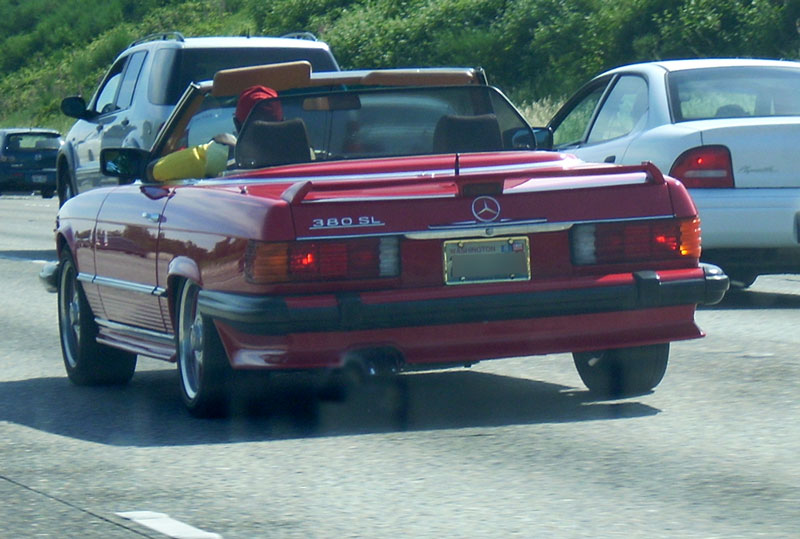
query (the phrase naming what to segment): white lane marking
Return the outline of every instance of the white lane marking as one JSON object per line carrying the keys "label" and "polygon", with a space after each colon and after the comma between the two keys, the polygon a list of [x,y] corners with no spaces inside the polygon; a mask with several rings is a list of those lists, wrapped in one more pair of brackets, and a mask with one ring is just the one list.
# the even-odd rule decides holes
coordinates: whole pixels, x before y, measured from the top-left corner
{"label": "white lane marking", "polygon": [[169,537],[176,539],[222,539],[222,536],[218,534],[201,530],[179,521],[171,518],[166,514],[148,511],[133,511],[129,512],[117,512],[116,515],[151,529]]}

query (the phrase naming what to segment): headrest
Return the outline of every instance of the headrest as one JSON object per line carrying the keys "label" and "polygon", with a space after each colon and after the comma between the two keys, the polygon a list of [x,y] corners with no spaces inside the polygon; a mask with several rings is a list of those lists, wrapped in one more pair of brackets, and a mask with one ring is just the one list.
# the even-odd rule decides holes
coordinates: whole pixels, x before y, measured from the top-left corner
{"label": "headrest", "polygon": [[278,165],[297,163],[302,163],[310,161],[310,146],[305,123],[299,118],[276,122],[260,120],[251,120],[245,123],[235,148],[235,160],[238,168],[259,168]]}

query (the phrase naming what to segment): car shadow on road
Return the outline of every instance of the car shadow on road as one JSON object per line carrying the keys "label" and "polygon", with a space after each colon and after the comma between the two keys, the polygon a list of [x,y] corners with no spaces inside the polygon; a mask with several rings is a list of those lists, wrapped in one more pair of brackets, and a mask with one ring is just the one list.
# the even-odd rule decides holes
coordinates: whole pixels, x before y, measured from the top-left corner
{"label": "car shadow on road", "polygon": [[399,432],[618,419],[656,415],[658,410],[634,400],[604,402],[593,400],[587,391],[531,380],[473,371],[459,371],[411,374],[394,377],[390,382],[362,386],[340,399],[321,398],[317,385],[302,375],[274,377],[263,384],[258,398],[244,399],[227,419],[203,420],[190,417],[179,398],[175,371],[170,370],[138,371],[129,386],[113,388],[89,388],[72,386],[65,378],[42,378],[0,383],[0,419],[54,434],[99,443],[123,446],[168,446]]}
{"label": "car shadow on road", "polygon": [[35,261],[39,260],[44,261],[53,261],[57,260],[57,254],[55,249],[48,249],[44,250],[0,250],[0,258],[12,260],[31,261]]}
{"label": "car shadow on road", "polygon": [[800,308],[800,294],[764,291],[749,289],[731,289],[726,294],[722,301],[714,305],[701,307],[701,309],[714,310],[734,310],[757,309],[796,309]]}

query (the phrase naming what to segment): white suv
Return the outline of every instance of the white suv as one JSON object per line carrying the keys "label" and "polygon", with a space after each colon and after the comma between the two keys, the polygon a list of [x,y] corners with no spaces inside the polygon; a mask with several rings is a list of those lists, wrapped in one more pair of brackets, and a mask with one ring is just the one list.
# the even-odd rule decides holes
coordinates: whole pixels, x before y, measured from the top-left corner
{"label": "white suv", "polygon": [[62,113],[78,119],[66,136],[57,158],[57,190],[61,204],[76,194],[114,181],[101,173],[99,163],[100,150],[105,147],[134,147],[149,149],[158,131],[189,83],[210,79],[220,69],[303,60],[309,61],[314,71],[337,71],[339,67],[327,44],[309,38],[311,34],[293,34],[282,37],[204,37],[186,38],[176,32],[148,36],[133,43],[117,57],[88,104],[81,96],[66,97],[61,104]]}

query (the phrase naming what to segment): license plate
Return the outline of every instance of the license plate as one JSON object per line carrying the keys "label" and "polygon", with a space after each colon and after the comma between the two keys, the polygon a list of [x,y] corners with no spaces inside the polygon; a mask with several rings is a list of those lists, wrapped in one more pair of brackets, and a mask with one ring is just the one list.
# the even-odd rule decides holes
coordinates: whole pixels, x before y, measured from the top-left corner
{"label": "license plate", "polygon": [[47,180],[47,176],[45,175],[32,175],[32,182],[35,183],[45,183]]}
{"label": "license plate", "polygon": [[451,285],[477,283],[520,281],[530,280],[529,237],[506,237],[493,239],[453,240],[445,241],[443,246],[444,258],[445,284]]}

